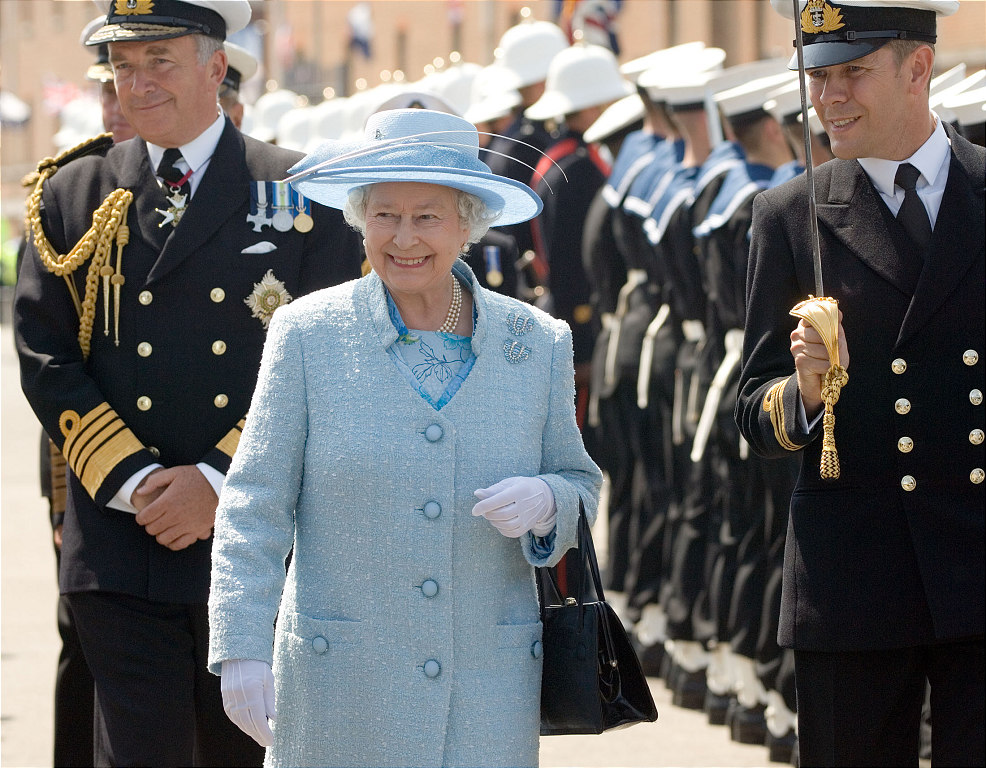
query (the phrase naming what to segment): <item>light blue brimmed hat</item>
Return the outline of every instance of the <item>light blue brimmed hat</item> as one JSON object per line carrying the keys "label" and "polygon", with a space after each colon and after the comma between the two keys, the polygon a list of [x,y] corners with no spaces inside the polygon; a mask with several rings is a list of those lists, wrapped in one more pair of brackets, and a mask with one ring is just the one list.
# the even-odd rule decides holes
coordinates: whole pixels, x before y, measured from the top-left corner
{"label": "light blue brimmed hat", "polygon": [[375,113],[367,120],[363,140],[358,142],[334,140],[326,141],[292,168],[288,180],[297,191],[310,199],[327,206],[342,210],[350,192],[357,187],[384,182],[411,181],[447,186],[473,194],[482,199],[490,211],[498,214],[496,226],[522,222],[537,216],[543,207],[539,196],[525,184],[493,173],[479,158],[478,132],[474,125],[455,115],[424,109],[398,109]]}

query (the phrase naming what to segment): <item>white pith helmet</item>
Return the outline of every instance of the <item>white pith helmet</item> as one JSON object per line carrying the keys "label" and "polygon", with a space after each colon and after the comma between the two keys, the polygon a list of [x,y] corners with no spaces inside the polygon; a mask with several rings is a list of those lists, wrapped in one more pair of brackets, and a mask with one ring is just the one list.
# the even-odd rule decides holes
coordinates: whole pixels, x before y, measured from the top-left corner
{"label": "white pith helmet", "polygon": [[504,88],[520,88],[544,81],[547,76],[550,64],[555,55],[569,47],[568,41],[563,31],[555,24],[545,21],[536,21],[519,24],[507,30],[502,36],[494,53],[495,64],[502,68],[501,75]]}
{"label": "white pith helmet", "polygon": [[545,90],[541,98],[525,111],[525,115],[532,120],[544,120],[563,116],[582,109],[615,101],[634,92],[634,86],[622,77],[615,55],[608,48],[592,45],[574,45],[556,55],[549,68]]}

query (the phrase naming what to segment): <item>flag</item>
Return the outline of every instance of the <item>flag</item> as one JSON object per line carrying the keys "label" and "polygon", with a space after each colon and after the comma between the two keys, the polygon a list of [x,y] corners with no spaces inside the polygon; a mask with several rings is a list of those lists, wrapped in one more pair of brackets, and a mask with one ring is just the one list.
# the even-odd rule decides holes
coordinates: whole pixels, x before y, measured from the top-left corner
{"label": "flag", "polygon": [[622,8],[623,0],[555,0],[555,12],[556,22],[566,33],[571,43],[575,41],[577,32],[581,32],[581,38],[584,42],[609,48],[616,56],[620,54],[616,20]]}
{"label": "flag", "polygon": [[371,48],[373,33],[373,24],[370,3],[363,1],[354,5],[347,14],[347,21],[349,29],[349,47],[357,49],[367,60],[372,57]]}

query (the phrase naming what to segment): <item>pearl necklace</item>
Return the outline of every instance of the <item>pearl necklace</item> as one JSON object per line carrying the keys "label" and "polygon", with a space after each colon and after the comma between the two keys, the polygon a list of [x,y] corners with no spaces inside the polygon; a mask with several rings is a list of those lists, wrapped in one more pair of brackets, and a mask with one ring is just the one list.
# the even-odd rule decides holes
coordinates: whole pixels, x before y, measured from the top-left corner
{"label": "pearl necklace", "polygon": [[462,290],[460,282],[452,275],[452,299],[445,319],[441,326],[436,331],[440,333],[453,333],[458,323],[462,302]]}

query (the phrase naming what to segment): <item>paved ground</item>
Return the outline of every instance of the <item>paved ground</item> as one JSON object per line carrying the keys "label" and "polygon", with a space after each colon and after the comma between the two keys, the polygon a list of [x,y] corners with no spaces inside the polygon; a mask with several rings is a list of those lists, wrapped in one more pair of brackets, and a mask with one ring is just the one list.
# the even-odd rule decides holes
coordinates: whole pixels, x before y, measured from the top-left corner
{"label": "paved ground", "polygon": [[[37,461],[39,428],[20,390],[10,325],[4,316],[0,325],[0,559],[2,563],[0,607],[0,765],[11,768],[50,766],[52,750],[52,694],[58,643],[55,621],[56,594],[55,567],[45,506],[39,495]],[[661,680],[651,680],[660,715],[658,722],[595,736],[550,737],[542,739],[541,765],[547,768],[566,766],[604,767],[631,766],[768,766],[766,748],[733,743],[723,727],[709,727],[702,713],[673,707]]]}

